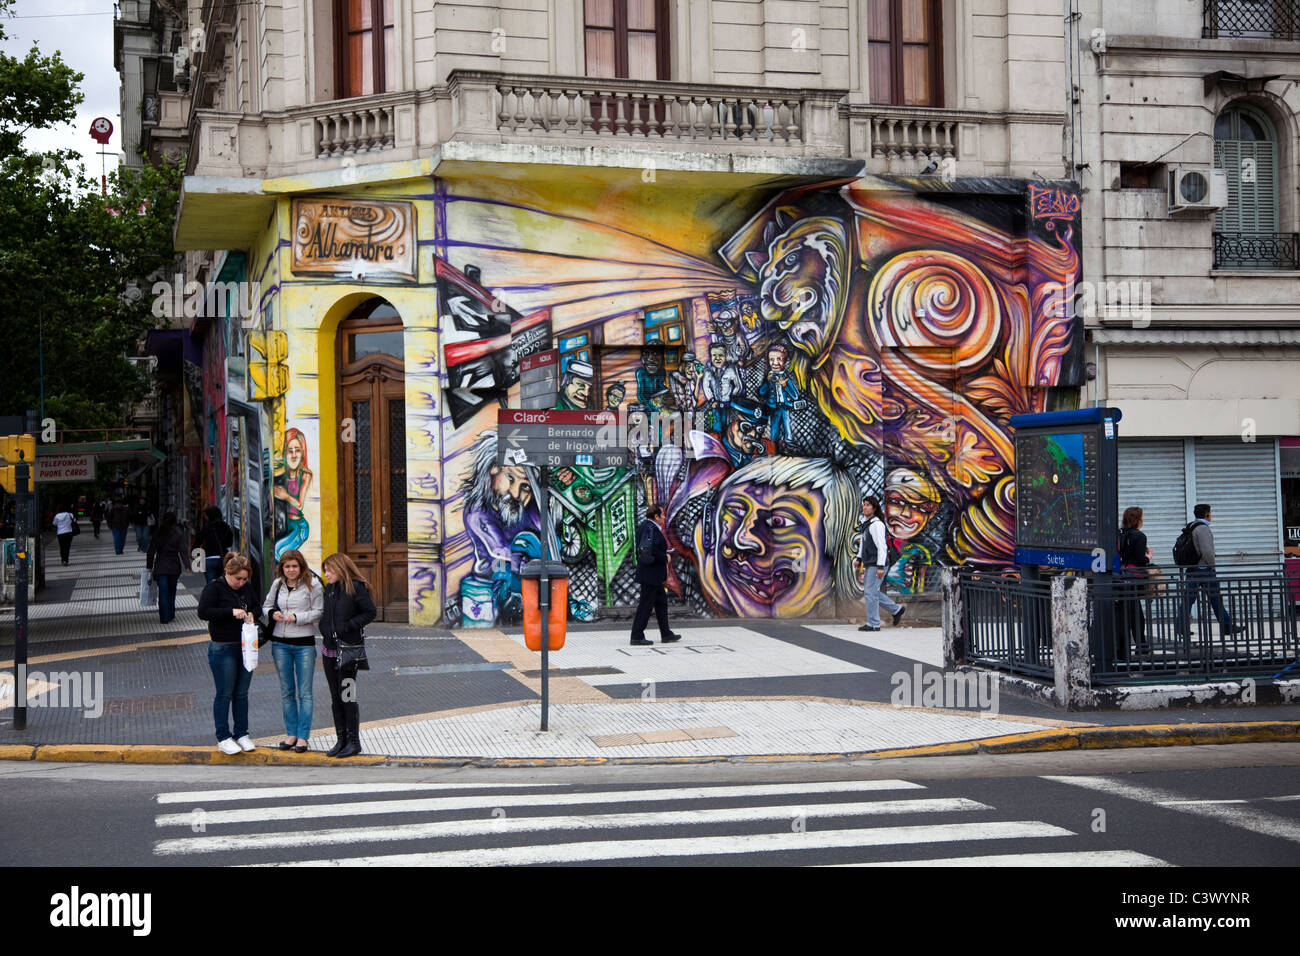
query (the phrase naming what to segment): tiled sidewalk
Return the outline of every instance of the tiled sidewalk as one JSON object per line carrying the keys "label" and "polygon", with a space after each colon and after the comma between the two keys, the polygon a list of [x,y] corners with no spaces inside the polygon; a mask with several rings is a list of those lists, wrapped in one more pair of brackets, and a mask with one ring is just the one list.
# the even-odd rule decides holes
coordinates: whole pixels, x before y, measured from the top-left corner
{"label": "tiled sidewalk", "polygon": [[[60,564],[57,540],[51,535],[46,536],[46,585],[28,609],[28,644],[43,645],[57,642],[126,637],[146,638],[196,633],[207,628],[196,616],[197,601],[205,580],[201,574],[184,574],[177,587],[176,618],[167,625],[159,625],[157,607],[142,608],[138,599],[140,574],[145,568],[145,553],[136,550],[133,532],[129,532],[123,555],[114,554],[111,535],[105,526],[97,540],[91,532],[89,522],[82,522],[82,532],[73,539],[68,567]],[[0,609],[0,647],[12,647],[14,613],[11,605]]]}

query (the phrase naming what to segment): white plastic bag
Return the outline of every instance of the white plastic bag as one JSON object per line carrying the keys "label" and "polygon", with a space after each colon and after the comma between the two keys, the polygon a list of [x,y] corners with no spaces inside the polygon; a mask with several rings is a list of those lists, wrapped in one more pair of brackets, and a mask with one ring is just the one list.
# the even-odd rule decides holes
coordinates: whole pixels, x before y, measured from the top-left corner
{"label": "white plastic bag", "polygon": [[158,600],[158,595],[156,583],[148,569],[142,569],[140,574],[139,593],[139,602],[142,607],[150,607],[157,606]]}
{"label": "white plastic bag", "polygon": [[259,632],[256,623],[250,619],[246,619],[241,626],[241,639],[243,663],[246,670],[250,672],[254,671],[258,664],[258,650]]}

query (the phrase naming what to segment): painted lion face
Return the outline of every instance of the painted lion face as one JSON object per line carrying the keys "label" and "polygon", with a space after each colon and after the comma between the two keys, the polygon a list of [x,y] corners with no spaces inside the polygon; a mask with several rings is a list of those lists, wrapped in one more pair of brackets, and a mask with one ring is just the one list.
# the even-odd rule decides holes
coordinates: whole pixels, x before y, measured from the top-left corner
{"label": "painted lion face", "polygon": [[800,220],[769,242],[767,259],[760,273],[760,307],[764,318],[775,323],[788,334],[795,345],[810,356],[817,366],[829,353],[843,318],[847,293],[848,238],[843,226],[834,218],[817,217]]}

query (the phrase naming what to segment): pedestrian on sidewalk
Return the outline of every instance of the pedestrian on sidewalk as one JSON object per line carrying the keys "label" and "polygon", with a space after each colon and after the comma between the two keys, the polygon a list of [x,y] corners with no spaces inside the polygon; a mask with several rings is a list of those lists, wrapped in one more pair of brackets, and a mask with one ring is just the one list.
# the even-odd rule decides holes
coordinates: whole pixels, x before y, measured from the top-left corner
{"label": "pedestrian on sidewalk", "polygon": [[291,549],[282,555],[276,567],[276,577],[262,609],[272,623],[272,653],[280,682],[286,737],[279,745],[281,750],[307,751],[313,714],[312,684],[316,657],[315,639],[316,627],[322,616],[324,605],[324,585],[315,579],[300,551]]}
{"label": "pedestrian on sidewalk", "polygon": [[663,519],[663,508],[653,502],[647,510],[645,519],[638,526],[636,534],[637,562],[636,580],[641,584],[641,597],[633,622],[630,646],[648,646],[654,643],[645,638],[644,632],[653,608],[660,631],[661,644],[679,641],[682,635],[671,632],[668,618],[665,585],[667,576],[668,544],[660,523]]}
{"label": "pedestrian on sidewalk", "polygon": [[124,502],[117,500],[108,515],[108,525],[113,539],[115,554],[123,555],[127,531],[130,525],[130,512]]}
{"label": "pedestrian on sidewalk", "polygon": [[[209,665],[214,678],[215,690],[213,713],[218,748],[227,755],[256,750],[248,732],[248,692],[252,674],[243,665],[241,630],[244,620],[260,620],[261,610],[250,578],[252,573],[250,560],[241,554],[231,553],[225,556],[222,575],[205,587],[198,604],[198,617],[209,624],[210,641],[208,651]],[[230,728],[230,716],[233,708],[234,732]]]}
{"label": "pedestrian on sidewalk", "polygon": [[204,512],[205,520],[198,533],[196,546],[203,551],[205,559],[205,579],[209,582],[217,579],[222,572],[224,556],[233,544],[233,531],[223,518],[220,509],[210,505]]}
{"label": "pedestrian on sidewalk", "polygon": [[150,512],[146,498],[141,496],[132,514],[132,521],[134,528],[138,551],[147,552],[150,541]]}
{"label": "pedestrian on sidewalk", "polygon": [[1130,647],[1140,654],[1149,652],[1149,644],[1145,636],[1145,618],[1141,601],[1147,596],[1152,552],[1144,533],[1140,530],[1143,524],[1143,509],[1135,506],[1127,508],[1123,514],[1118,542],[1118,551],[1126,583],[1121,592],[1121,598],[1116,603],[1117,638],[1115,656],[1117,660],[1126,660]]}
{"label": "pedestrian on sidewalk", "polygon": [[71,540],[78,531],[76,520],[69,506],[55,515],[53,521],[58,541],[62,565],[69,565]]}
{"label": "pedestrian on sidewalk", "polygon": [[90,518],[92,525],[94,537],[98,539],[100,535],[100,527],[105,515],[102,502],[97,501],[92,504],[90,511]]}
{"label": "pedestrian on sidewalk", "polygon": [[357,695],[357,665],[340,666],[339,641],[350,645],[364,644],[364,626],[375,619],[377,612],[365,581],[356,565],[346,554],[336,552],[323,560],[323,571],[326,579],[320,628],[323,641],[322,664],[330,691],[332,707],[338,741],[326,756],[343,758],[361,754]]}
{"label": "pedestrian on sidewalk", "polygon": [[1186,570],[1187,594],[1180,615],[1178,637],[1186,639],[1190,634],[1190,611],[1197,601],[1199,591],[1204,591],[1220,624],[1222,637],[1246,631],[1245,627],[1234,628],[1229,614],[1223,604],[1215,567],[1215,553],[1213,535],[1210,524],[1213,510],[1209,504],[1201,503],[1194,506],[1194,520],[1188,527],[1192,528],[1192,540],[1198,556],[1196,565]]}
{"label": "pedestrian on sidewalk", "polygon": [[863,572],[866,621],[859,631],[879,631],[881,626],[880,609],[882,605],[891,613],[893,625],[898,625],[906,609],[891,599],[882,589],[888,563],[885,524],[880,514],[880,503],[874,495],[863,498],[862,513],[866,520],[859,549],[857,561]]}
{"label": "pedestrian on sidewalk", "polygon": [[158,586],[160,624],[167,624],[175,618],[175,601],[178,582],[184,568],[186,545],[186,536],[178,524],[176,513],[168,511],[164,516],[162,523],[152,541],[146,554],[146,564]]}

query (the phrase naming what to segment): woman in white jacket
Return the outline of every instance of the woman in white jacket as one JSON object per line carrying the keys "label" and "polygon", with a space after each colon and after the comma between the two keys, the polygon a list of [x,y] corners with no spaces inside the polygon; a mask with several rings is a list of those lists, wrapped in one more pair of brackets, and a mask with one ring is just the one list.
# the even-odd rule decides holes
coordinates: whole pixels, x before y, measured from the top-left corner
{"label": "woman in white jacket", "polygon": [[320,581],[315,579],[300,551],[290,549],[281,556],[276,569],[276,578],[268,592],[263,609],[272,625],[272,652],[282,691],[282,707],[287,739],[279,744],[280,749],[307,752],[313,713],[312,689],[316,654],[316,625],[323,613],[324,589]]}

